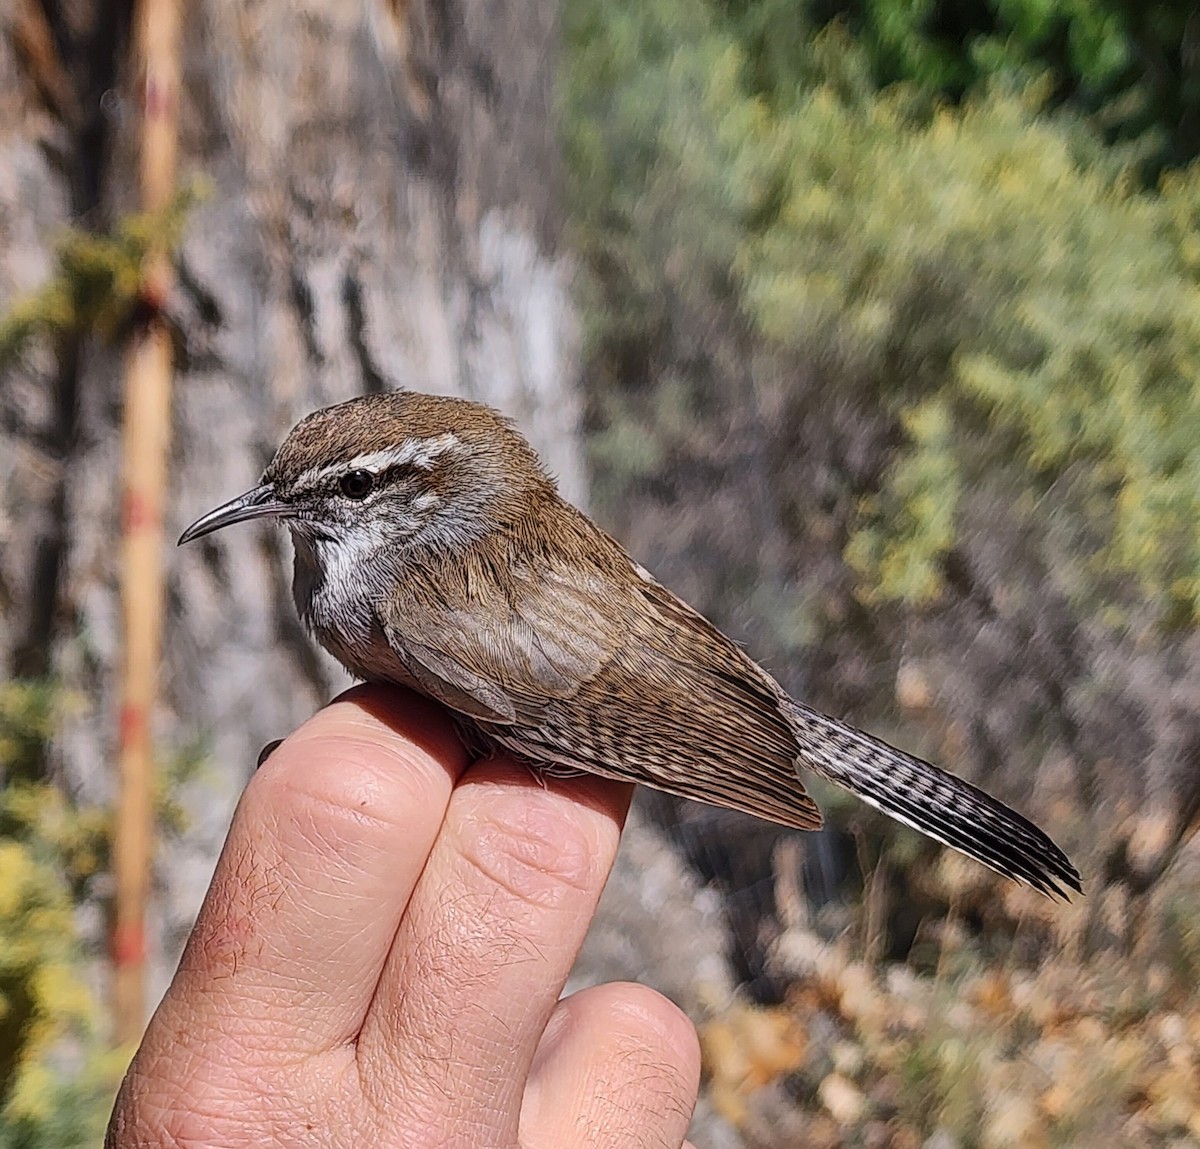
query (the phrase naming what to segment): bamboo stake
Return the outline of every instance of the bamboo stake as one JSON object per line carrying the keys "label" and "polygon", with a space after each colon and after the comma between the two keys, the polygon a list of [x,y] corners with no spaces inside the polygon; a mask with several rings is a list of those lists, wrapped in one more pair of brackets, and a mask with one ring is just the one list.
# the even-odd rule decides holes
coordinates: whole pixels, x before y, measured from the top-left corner
{"label": "bamboo stake", "polygon": [[[145,912],[153,847],[153,763],[151,725],[155,702],[164,602],[163,575],[163,528],[167,454],[170,432],[171,338],[160,313],[173,283],[169,254],[160,248],[149,255],[144,265],[142,293],[149,319],[135,333],[127,356],[123,434],[122,599],[124,641],[119,732],[119,792],[114,831],[115,920],[112,947],[114,966],[114,1034],[119,1043],[138,1041],[144,1025]],[[137,45],[143,77],[139,178],[142,210],[163,211],[174,194],[177,165],[181,0],[140,0]]]}

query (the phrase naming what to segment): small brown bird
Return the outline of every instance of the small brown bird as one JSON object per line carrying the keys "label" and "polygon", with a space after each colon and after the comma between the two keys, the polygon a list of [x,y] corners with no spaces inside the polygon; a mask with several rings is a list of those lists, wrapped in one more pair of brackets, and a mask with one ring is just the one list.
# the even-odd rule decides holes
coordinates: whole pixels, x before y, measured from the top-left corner
{"label": "small brown bird", "polygon": [[486,407],[461,399],[395,391],[359,398],[310,414],[291,431],[255,488],[205,515],[183,533],[181,545],[236,522],[264,517],[286,521],[295,547],[293,591],[297,609],[320,643],[358,678],[413,687],[454,711],[468,739],[481,748],[501,747],[547,770],[597,774],[732,808],[800,829],[819,828],[822,817],[797,773],[804,768],[851,791],[883,812],[1007,876],[1053,896],[1081,890],[1078,873],[1060,849],[1037,827],[973,785],[789,698],[773,678],[726,636],[657,581],[584,514],[562,500],[533,450],[506,418]]}

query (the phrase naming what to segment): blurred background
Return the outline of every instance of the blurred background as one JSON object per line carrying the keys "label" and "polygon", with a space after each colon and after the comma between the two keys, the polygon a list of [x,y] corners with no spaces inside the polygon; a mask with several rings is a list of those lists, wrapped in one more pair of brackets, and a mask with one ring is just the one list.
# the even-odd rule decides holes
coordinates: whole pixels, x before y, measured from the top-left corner
{"label": "blurred background", "polygon": [[262,745],[290,730],[346,682],[301,630],[291,605],[288,543],[252,526],[176,553],[172,541],[192,518],[253,482],[287,428],[315,406],[392,386],[468,395],[515,415],[565,489],[670,585],[749,647],[794,694],[982,783],[1049,830],[1080,865],[1087,898],[1055,906],[825,790],[829,829],[806,836],[726,813],[643,794],[574,984],[633,977],[667,991],[700,1025],[707,1077],[694,1137],[712,1149],[858,1146],[887,1149],[1200,1145],[1200,574],[1200,17],[1189,4],[1107,0],[366,0],[1,0],[0,27],[0,1148],[96,1145],[136,1030],[167,984],[236,800]]}

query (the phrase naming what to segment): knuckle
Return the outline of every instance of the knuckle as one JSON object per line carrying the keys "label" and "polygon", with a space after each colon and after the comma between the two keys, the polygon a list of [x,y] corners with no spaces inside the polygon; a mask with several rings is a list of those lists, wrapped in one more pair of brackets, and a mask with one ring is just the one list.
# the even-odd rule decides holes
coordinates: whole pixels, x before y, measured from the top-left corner
{"label": "knuckle", "polygon": [[617,983],[608,987],[614,998],[609,1009],[610,1024],[615,1032],[637,1048],[660,1050],[665,1055],[663,1059],[674,1075],[685,1081],[699,1080],[701,1054],[698,1036],[693,1022],[679,1006],[654,989],[635,983]]}
{"label": "knuckle", "polygon": [[[301,816],[317,823],[361,823],[407,824],[414,810],[427,810],[436,799],[439,777],[372,743],[342,738],[335,747],[325,748],[319,753],[287,753],[285,748],[273,754],[250,782],[247,795],[273,812],[276,818]],[[442,775],[441,788],[449,786]]]}
{"label": "knuckle", "polygon": [[231,1149],[257,1144],[260,1132],[256,1118],[247,1115],[254,1107],[239,1082],[214,1078],[211,1065],[199,1067],[206,1071],[188,1075],[186,1088],[182,1088],[180,1079],[171,1076],[172,1066],[165,1066],[165,1076],[142,1076],[135,1065],[135,1071],[125,1082],[112,1116],[106,1146],[143,1145],[169,1146],[173,1149],[204,1149],[215,1144],[227,1145]]}
{"label": "knuckle", "polygon": [[488,795],[460,825],[459,848],[462,855],[491,885],[497,886],[522,902],[550,909],[598,892],[607,870],[607,854],[594,826],[589,825],[590,815],[541,792],[519,791]]}

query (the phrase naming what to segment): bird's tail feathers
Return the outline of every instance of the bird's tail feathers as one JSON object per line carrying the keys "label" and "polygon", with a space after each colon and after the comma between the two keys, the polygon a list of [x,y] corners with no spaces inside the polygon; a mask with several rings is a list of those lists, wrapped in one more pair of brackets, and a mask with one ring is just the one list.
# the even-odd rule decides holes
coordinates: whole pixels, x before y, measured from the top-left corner
{"label": "bird's tail feathers", "polygon": [[945,771],[789,699],[788,710],[794,726],[803,764],[815,773],[844,788],[891,817],[1009,877],[1053,897],[1069,897],[1069,891],[1082,892],[1079,874],[1067,857],[1051,839],[1030,821],[978,788]]}

